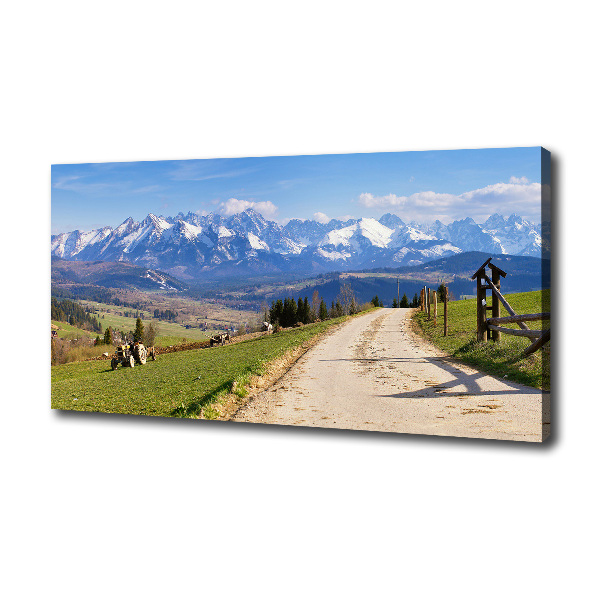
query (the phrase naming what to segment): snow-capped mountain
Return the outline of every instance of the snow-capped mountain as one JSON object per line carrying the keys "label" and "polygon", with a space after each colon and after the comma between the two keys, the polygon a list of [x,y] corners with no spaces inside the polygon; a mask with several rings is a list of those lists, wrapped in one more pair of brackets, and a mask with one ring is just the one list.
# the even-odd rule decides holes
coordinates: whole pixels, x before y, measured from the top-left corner
{"label": "snow-capped mountain", "polygon": [[253,271],[259,273],[284,271],[311,272],[420,264],[425,261],[473,250],[486,252],[530,256],[541,256],[541,228],[515,215],[506,218],[494,214],[482,225],[468,218],[445,225],[438,221],[426,226],[415,223],[405,224],[398,215],[387,214],[376,220],[371,218],[351,219],[346,221],[332,220],[325,224],[310,220],[293,219],[284,226],[267,220],[252,208],[227,218],[214,213],[204,216],[192,213],[169,218],[150,214],[139,223],[130,218],[114,229],[107,227],[89,232],[74,231],[51,236],[51,252],[53,256],[69,260],[90,261],[124,261],[168,272],[176,276],[192,278],[206,275]]}

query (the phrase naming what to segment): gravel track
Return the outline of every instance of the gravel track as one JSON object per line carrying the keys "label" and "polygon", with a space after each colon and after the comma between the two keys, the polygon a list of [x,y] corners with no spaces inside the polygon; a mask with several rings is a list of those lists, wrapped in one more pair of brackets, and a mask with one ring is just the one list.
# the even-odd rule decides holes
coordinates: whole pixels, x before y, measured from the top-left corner
{"label": "gravel track", "polygon": [[550,420],[542,415],[542,394],[540,390],[488,375],[447,356],[415,334],[411,329],[410,316],[413,309],[380,309],[349,321],[306,352],[288,372],[272,386],[261,392],[234,415],[233,421],[347,429],[542,442],[542,422]]}

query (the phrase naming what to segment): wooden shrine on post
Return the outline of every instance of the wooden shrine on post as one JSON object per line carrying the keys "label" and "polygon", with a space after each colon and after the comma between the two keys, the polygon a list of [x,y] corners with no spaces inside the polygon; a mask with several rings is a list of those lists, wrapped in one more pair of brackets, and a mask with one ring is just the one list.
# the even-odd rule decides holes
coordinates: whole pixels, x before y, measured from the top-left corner
{"label": "wooden shrine on post", "polygon": [[[500,277],[506,277],[506,272],[491,263],[491,256],[473,275],[471,279],[477,279],[477,341],[483,341],[491,338],[495,341],[499,341],[501,333],[496,330],[492,330],[488,327],[486,311],[492,310],[492,318],[500,317]],[[492,293],[492,306],[487,306],[487,290],[494,290],[498,293]],[[486,271],[488,267],[491,271],[491,279],[487,276]],[[502,298],[505,308],[509,304]]]}
{"label": "wooden shrine on post", "polygon": [[[542,313],[517,315],[500,291],[500,277],[506,277],[506,272],[491,263],[491,256],[473,275],[471,279],[477,279],[477,341],[485,341],[489,339],[499,341],[502,333],[530,338],[532,343],[522,354],[527,355],[531,354],[550,341],[550,328],[544,331],[540,330],[530,330],[524,322],[550,320],[550,313]],[[500,317],[500,305],[501,303],[510,315],[507,317]],[[487,289],[492,291],[492,306],[487,306]],[[506,323],[516,323],[520,329],[514,329],[500,326]],[[491,271],[491,278],[485,273],[488,267]],[[493,311],[491,317],[487,317],[487,310]]]}

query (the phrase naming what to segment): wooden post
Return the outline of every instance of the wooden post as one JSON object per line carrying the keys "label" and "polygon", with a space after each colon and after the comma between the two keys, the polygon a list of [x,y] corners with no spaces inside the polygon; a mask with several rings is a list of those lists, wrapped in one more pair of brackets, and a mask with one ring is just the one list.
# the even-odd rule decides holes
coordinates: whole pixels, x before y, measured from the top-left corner
{"label": "wooden post", "polygon": [[424,309],[424,288],[422,288],[420,295],[420,307],[422,313]]}
{"label": "wooden post", "polygon": [[444,286],[444,336],[447,336],[448,332],[448,290],[447,286]]}
{"label": "wooden post", "polygon": [[434,300],[434,326],[436,326],[437,322],[437,291],[435,291],[433,292]]}
{"label": "wooden post", "polygon": [[400,305],[399,290],[399,276],[397,279],[397,284],[398,288],[397,293],[397,306],[399,309]]}
{"label": "wooden post", "polygon": [[[496,294],[492,292],[492,318],[500,316],[500,303],[498,298]],[[497,289],[500,290],[500,273],[496,267],[492,266],[492,282]],[[501,338],[501,333],[493,329],[491,333],[492,340],[496,342],[500,342]]]}
{"label": "wooden post", "polygon": [[[494,318],[499,318],[499,306],[498,301],[502,303],[512,317],[515,313],[503,297],[499,290],[500,275],[505,278],[507,274],[501,269],[491,263],[491,256],[473,275],[470,279],[476,279],[477,289],[477,341],[483,341],[488,339],[500,340],[499,331],[495,332],[488,327],[487,318],[487,311],[492,309]],[[486,306],[486,298],[488,289],[492,290],[492,306]],[[492,280],[486,274],[486,268],[488,265],[492,272]],[[519,321],[519,327],[524,330],[528,330],[527,326],[523,323]],[[498,333],[497,338],[495,333]]]}
{"label": "wooden post", "polygon": [[484,341],[485,329],[483,324],[485,320],[485,307],[483,306],[483,302],[485,298],[485,290],[482,289],[481,278],[481,274],[478,274],[477,283],[477,342]]}
{"label": "wooden post", "polygon": [[427,289],[427,310],[428,318],[430,321],[431,317],[431,291],[429,287]]}

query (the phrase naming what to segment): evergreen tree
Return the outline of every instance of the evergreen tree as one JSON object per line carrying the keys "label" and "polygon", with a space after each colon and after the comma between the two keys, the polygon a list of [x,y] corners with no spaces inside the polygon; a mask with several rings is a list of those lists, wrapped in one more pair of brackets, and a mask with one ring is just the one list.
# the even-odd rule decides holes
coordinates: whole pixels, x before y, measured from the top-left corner
{"label": "evergreen tree", "polygon": [[417,293],[416,292],[411,303],[410,307],[413,308],[418,308],[420,304],[419,297]]}
{"label": "evergreen tree", "polygon": [[445,286],[446,285],[442,283],[438,288],[437,291],[438,300],[439,302],[443,302],[444,298]]}
{"label": "evergreen tree", "polygon": [[289,298],[285,297],[283,304],[283,309],[280,324],[283,327],[291,327],[296,324],[297,320],[297,306],[296,302],[293,298]]}
{"label": "evergreen tree", "polygon": [[95,341],[94,340],[94,345],[97,346],[101,344],[101,340],[99,335],[97,335]]}
{"label": "evergreen tree", "polygon": [[113,344],[113,340],[112,333],[110,327],[109,327],[105,329],[104,338],[104,344],[108,345],[112,345]]}
{"label": "evergreen tree", "polygon": [[392,308],[398,308],[398,303],[396,298],[393,299]]}
{"label": "evergreen tree", "polygon": [[278,324],[282,325],[283,309],[283,303],[281,299],[272,302],[270,313],[270,321],[272,325]]}
{"label": "evergreen tree", "polygon": [[134,342],[136,341],[141,343],[144,337],[144,326],[140,318],[138,317],[136,321],[136,325],[134,334],[133,335]]}
{"label": "evergreen tree", "polygon": [[327,306],[324,299],[322,299],[320,303],[319,312],[319,318],[322,322],[323,321],[327,320],[328,317]]}
{"label": "evergreen tree", "polygon": [[409,302],[405,292],[402,298],[399,306],[403,308],[408,308],[409,306]]}

